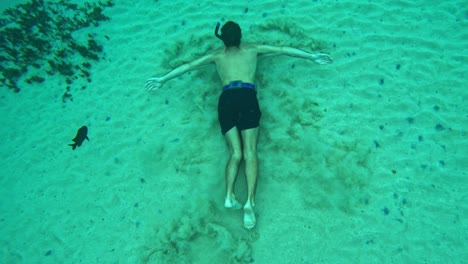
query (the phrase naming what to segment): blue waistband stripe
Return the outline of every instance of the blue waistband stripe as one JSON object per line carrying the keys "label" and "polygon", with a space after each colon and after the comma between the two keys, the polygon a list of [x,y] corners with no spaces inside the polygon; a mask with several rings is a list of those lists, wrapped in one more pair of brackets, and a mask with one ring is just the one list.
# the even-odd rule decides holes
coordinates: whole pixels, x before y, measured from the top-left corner
{"label": "blue waistband stripe", "polygon": [[252,89],[255,91],[256,91],[256,87],[254,84],[242,82],[243,81],[232,81],[227,85],[223,86],[223,91],[225,91],[229,89],[236,89],[245,88]]}

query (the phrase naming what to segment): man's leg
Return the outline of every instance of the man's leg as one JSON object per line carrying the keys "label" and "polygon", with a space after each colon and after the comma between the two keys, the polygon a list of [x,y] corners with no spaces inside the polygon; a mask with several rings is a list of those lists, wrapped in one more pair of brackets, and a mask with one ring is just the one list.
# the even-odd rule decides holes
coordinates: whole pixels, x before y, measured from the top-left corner
{"label": "man's leg", "polygon": [[234,127],[225,134],[225,136],[230,152],[230,157],[226,167],[226,193],[225,208],[232,208],[239,209],[242,207],[239,203],[235,198],[234,191],[234,187],[235,181],[237,177],[239,167],[242,157],[242,149],[240,137],[237,127]]}
{"label": "man's leg", "polygon": [[257,149],[258,127],[256,128],[248,129],[242,131],[243,148],[243,152],[245,163],[245,170],[247,181],[248,192],[248,196],[247,201],[244,207],[244,226],[249,229],[254,227],[256,222],[255,215],[253,210],[255,199],[255,195],[257,179],[258,169]]}

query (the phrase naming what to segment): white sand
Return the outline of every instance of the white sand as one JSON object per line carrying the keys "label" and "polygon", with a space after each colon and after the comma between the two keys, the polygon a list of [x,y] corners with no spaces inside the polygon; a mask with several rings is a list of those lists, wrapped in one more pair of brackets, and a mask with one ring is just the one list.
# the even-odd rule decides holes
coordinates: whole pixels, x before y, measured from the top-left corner
{"label": "white sand", "polygon": [[[266,1],[260,4],[251,1],[185,2],[187,1],[117,1],[115,6],[104,11],[113,19],[99,27],[78,32],[75,37],[93,32],[104,45],[106,58],[93,66],[91,83],[85,90],[73,89],[74,102],[61,103],[65,85],[58,76],[49,77],[46,83],[26,86],[19,94],[0,88],[0,137],[2,141],[0,179],[1,263],[382,263],[462,263],[468,259],[467,132],[468,128],[467,85],[468,12],[466,1],[397,1],[381,4],[376,1]],[[212,66],[168,82],[159,92],[146,93],[143,81],[222,43],[212,36],[216,20],[234,20],[240,23],[245,41],[262,41],[277,45],[287,44],[310,50],[314,38],[335,59],[332,65],[320,66],[307,61],[286,57],[263,58],[258,66],[259,99],[263,113],[259,143],[260,172],[256,206],[258,224],[252,232],[242,229],[242,211],[224,211],[224,168],[228,153],[217,122],[216,107],[221,85]],[[90,140],[73,152],[68,145],[81,125],[88,125]],[[236,189],[238,199],[245,200],[245,180],[241,172]]]}

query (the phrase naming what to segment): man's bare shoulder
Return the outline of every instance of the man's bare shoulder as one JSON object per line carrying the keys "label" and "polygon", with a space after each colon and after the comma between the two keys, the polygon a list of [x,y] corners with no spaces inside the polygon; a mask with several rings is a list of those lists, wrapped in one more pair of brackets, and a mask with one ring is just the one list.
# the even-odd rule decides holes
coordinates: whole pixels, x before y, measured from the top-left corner
{"label": "man's bare shoulder", "polygon": [[214,61],[218,59],[222,54],[224,50],[222,46],[211,50],[208,50],[200,59],[211,61]]}
{"label": "man's bare shoulder", "polygon": [[[243,49],[249,50],[252,49],[257,49],[259,46],[259,44],[246,42],[244,44],[244,42],[240,44],[240,48]],[[207,54],[213,54],[211,55],[220,54],[224,54],[226,50],[225,46],[221,46],[219,47],[214,49],[208,52]]]}
{"label": "man's bare shoulder", "polygon": [[242,48],[246,50],[254,52],[258,54],[268,53],[281,51],[282,48],[281,47],[277,47],[264,44],[254,43],[243,43],[241,47]]}
{"label": "man's bare shoulder", "polygon": [[244,42],[246,43],[241,43],[241,48],[246,49],[256,49],[258,48],[258,44],[249,42]]}
{"label": "man's bare shoulder", "polygon": [[223,51],[224,51],[224,46],[220,46],[216,48],[209,51],[208,53],[219,53]]}

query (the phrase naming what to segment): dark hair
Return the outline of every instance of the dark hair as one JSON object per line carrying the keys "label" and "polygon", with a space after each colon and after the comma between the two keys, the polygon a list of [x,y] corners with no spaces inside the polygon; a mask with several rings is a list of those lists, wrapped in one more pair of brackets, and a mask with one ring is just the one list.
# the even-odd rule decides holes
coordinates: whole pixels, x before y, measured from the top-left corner
{"label": "dark hair", "polygon": [[221,35],[218,34],[219,24],[217,26],[215,31],[215,35],[222,40],[224,44],[227,48],[235,46],[235,47],[239,47],[242,36],[241,30],[240,26],[236,23],[232,21],[229,21],[225,23],[221,29]]}

